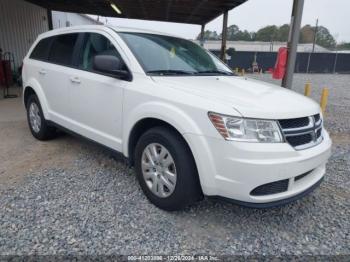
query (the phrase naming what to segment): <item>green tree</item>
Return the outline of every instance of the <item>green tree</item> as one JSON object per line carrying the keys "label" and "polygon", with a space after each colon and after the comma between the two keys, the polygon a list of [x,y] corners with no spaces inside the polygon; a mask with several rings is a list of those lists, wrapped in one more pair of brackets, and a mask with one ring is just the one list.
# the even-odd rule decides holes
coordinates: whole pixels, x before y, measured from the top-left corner
{"label": "green tree", "polygon": [[[316,40],[316,44],[326,48],[333,48],[336,46],[336,42],[334,38],[326,27],[320,25],[317,29]],[[300,43],[313,43],[316,28],[309,25],[305,25],[301,30],[300,35]]]}
{"label": "green tree", "polygon": [[236,25],[232,25],[227,28],[227,40],[234,41],[232,40],[237,40],[237,35],[238,35],[240,31],[238,26]]}
{"label": "green tree", "polygon": [[278,33],[278,27],[274,25],[270,25],[272,26],[267,26],[258,30],[255,37],[255,41],[263,41],[265,42],[276,41],[276,40]]}
{"label": "green tree", "polygon": [[328,48],[333,48],[336,46],[336,42],[334,38],[326,27],[320,26],[317,31],[316,43],[321,46]]}
{"label": "green tree", "polygon": [[[248,32],[247,30],[241,31],[237,25],[230,25],[227,30],[227,39],[230,41],[265,41],[263,42],[278,41],[285,42],[288,40],[289,30],[290,28],[288,24],[285,24],[281,26],[271,25],[267,26],[260,29],[256,32]],[[327,28],[323,26],[319,26],[317,32],[316,42],[317,44],[326,48],[334,48],[336,45],[336,41]],[[299,43],[313,43],[315,31],[315,28],[310,25],[306,25],[301,28]],[[206,30],[204,33],[204,40],[220,40],[222,36],[215,31]],[[197,37],[198,40],[200,40],[200,33]]]}
{"label": "green tree", "polygon": [[285,24],[281,26],[278,29],[277,35],[276,37],[276,41],[284,42],[288,41],[289,31],[290,29],[289,24]]}
{"label": "green tree", "polygon": [[232,25],[228,27],[227,32],[227,40],[232,41],[252,41],[251,36],[249,32],[247,30],[241,31],[237,25]]}
{"label": "green tree", "polygon": [[[219,40],[220,38],[220,36],[216,33],[218,32],[214,31],[206,30],[204,33],[204,40]],[[201,35],[200,32],[196,39],[199,40],[201,39]]]}
{"label": "green tree", "polygon": [[252,41],[251,34],[246,30],[242,31],[239,31],[237,35],[237,40],[246,41]]}
{"label": "green tree", "polygon": [[337,50],[350,50],[350,42],[344,42],[342,44],[341,42],[338,46],[337,44]]}

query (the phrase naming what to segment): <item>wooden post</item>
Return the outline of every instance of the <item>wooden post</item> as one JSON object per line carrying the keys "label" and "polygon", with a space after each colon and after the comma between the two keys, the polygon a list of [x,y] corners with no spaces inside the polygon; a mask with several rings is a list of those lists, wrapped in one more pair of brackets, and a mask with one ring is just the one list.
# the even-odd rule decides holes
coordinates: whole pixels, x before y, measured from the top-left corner
{"label": "wooden post", "polygon": [[228,11],[225,11],[223,14],[223,20],[222,37],[221,54],[220,56],[221,60],[225,62],[226,64],[226,51],[227,33],[228,15]]}

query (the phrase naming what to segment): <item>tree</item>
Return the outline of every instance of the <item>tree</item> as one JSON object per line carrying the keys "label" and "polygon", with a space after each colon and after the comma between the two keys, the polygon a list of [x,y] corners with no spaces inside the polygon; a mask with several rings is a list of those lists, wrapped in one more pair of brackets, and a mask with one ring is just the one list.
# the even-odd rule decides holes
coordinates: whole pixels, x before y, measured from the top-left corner
{"label": "tree", "polygon": [[[216,33],[218,32],[214,31],[206,30],[204,33],[204,40],[219,40],[220,38],[220,36]],[[201,40],[201,34],[199,34],[196,39],[199,40]]]}
{"label": "tree", "polygon": [[237,25],[232,25],[228,27],[227,34],[227,40],[232,41],[252,41],[251,36],[249,32],[247,30],[241,31]]}
{"label": "tree", "polygon": [[237,40],[246,41],[252,41],[252,38],[250,33],[246,30],[242,31],[239,31],[237,35]]}
{"label": "tree", "polygon": [[278,34],[278,27],[274,25],[270,25],[272,26],[267,26],[258,30],[256,34],[255,41],[265,41],[263,42],[277,41],[275,40]]}
{"label": "tree", "polygon": [[[332,36],[327,28],[323,26],[319,26],[317,30],[316,39],[316,44],[326,48],[333,48],[336,46],[336,42],[333,36]],[[305,25],[301,30],[300,35],[300,43],[313,43],[316,28],[309,25]]]}
{"label": "tree", "polygon": [[337,44],[337,50],[350,50],[350,42],[344,42],[342,44],[341,42],[338,46]]}
{"label": "tree", "polygon": [[[248,32],[247,30],[241,31],[237,25],[230,25],[227,30],[227,40],[232,41],[261,41],[266,42],[275,41],[286,42],[288,39],[290,26],[287,23],[279,27],[274,25],[270,25],[262,28],[255,32]],[[316,44],[317,44],[326,48],[334,48],[336,45],[336,41],[327,28],[323,26],[319,26],[317,31]],[[313,43],[315,31],[315,28],[310,25],[306,25],[301,28],[299,43]],[[204,33],[204,40],[219,40],[223,37],[215,31],[206,30]],[[197,37],[198,40],[200,40],[200,33]]]}
{"label": "tree", "polygon": [[336,42],[333,36],[331,35],[329,31],[326,27],[320,26],[318,29],[317,34],[316,43],[321,46],[328,48],[333,48],[336,46]]}
{"label": "tree", "polygon": [[276,37],[276,41],[284,42],[288,41],[289,31],[290,29],[289,24],[285,24],[281,26],[278,29],[277,35]]}
{"label": "tree", "polygon": [[306,25],[301,28],[300,33],[299,42],[302,43],[312,43],[314,38],[314,30],[315,30],[312,26],[308,25]]}
{"label": "tree", "polygon": [[236,25],[232,25],[227,28],[227,40],[234,41],[232,40],[236,40],[238,39],[237,35],[238,35],[240,31],[238,26]]}

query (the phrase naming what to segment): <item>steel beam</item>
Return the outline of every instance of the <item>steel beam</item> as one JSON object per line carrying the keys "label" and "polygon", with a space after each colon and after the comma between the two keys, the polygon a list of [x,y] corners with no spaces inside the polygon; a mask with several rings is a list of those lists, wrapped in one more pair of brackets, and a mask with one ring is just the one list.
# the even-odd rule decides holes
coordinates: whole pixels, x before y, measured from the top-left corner
{"label": "steel beam", "polygon": [[222,35],[222,39],[221,52],[220,57],[222,61],[226,62],[226,48],[227,36],[228,18],[228,11],[225,11],[223,14],[223,20]]}
{"label": "steel beam", "polygon": [[48,29],[51,30],[53,29],[52,15],[52,11],[51,9],[47,9],[47,15],[48,25]]}
{"label": "steel beam", "polygon": [[203,48],[205,40],[204,38],[205,28],[205,24],[201,25],[200,42],[200,44]]}
{"label": "steel beam", "polygon": [[287,62],[286,73],[282,81],[282,85],[283,87],[291,89],[292,88],[293,76],[295,68],[295,65],[297,53],[297,46],[298,46],[300,30],[302,17],[303,12],[304,0],[294,0],[291,20],[289,36],[288,43],[288,58]]}

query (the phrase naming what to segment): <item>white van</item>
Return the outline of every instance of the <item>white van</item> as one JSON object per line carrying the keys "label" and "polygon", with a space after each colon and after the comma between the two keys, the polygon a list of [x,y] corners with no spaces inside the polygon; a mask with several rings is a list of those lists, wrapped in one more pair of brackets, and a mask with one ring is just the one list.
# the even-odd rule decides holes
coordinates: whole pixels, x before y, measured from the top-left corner
{"label": "white van", "polygon": [[191,41],[165,34],[151,31],[105,26],[79,26],[50,31],[39,36],[25,58],[23,69],[24,101],[27,111],[29,127],[34,137],[40,140],[46,140],[55,136],[56,128],[61,128],[95,141],[123,154],[135,169],[141,188],[152,203],[165,210],[176,210],[201,199],[205,196],[219,197],[244,205],[254,207],[269,207],[287,203],[307,194],[319,185],[325,173],[325,165],[330,155],[331,140],[323,125],[323,119],[318,104],[306,97],[281,87],[234,75],[228,67],[212,54]]}

